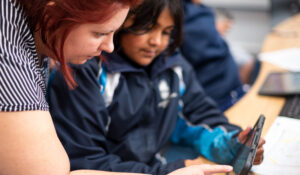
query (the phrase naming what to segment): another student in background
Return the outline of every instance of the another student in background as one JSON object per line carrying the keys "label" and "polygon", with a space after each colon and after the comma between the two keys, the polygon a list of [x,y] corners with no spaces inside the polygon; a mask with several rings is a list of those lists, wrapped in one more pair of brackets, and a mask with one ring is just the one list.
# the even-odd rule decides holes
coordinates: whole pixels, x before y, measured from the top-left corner
{"label": "another student in background", "polygon": [[218,32],[215,25],[215,20],[213,12],[211,9],[201,3],[201,0],[184,0],[184,32],[183,42],[181,46],[181,50],[183,55],[193,66],[196,72],[196,76],[198,80],[204,88],[205,92],[217,102],[221,110],[224,111],[230,107],[240,99],[245,93],[244,89],[239,77],[238,68],[232,56],[228,46],[222,37]]}
{"label": "another student in background", "polygon": [[[245,88],[247,86],[245,85],[250,85],[255,80],[256,76],[258,73],[259,65],[260,65],[258,61],[256,60],[255,56],[250,53],[245,49],[241,46],[230,41],[231,40],[226,40],[227,43],[234,59],[238,66],[239,70],[239,74],[241,81],[244,85]],[[216,18],[216,27],[221,36],[225,38],[226,35],[234,23],[234,20],[232,16],[226,9],[218,8],[215,10]]]}
{"label": "another student in background", "polygon": [[[174,51],[181,43],[182,11],[181,0],[145,0],[143,4],[133,11],[126,21],[123,27],[116,36],[116,44],[118,49],[112,54],[105,54],[105,60],[93,59],[82,65],[73,65],[79,87],[72,91],[66,86],[60,86],[64,83],[62,75],[58,73],[54,74],[50,83],[49,96],[52,114],[58,134],[70,157],[72,169],[79,169],[83,168],[124,172],[134,172],[156,174],[166,174],[179,168],[201,163],[199,159],[189,160],[180,160],[170,163],[165,163],[159,152],[171,137],[174,143],[181,144],[196,150],[198,155],[202,155],[211,160],[221,163],[230,163],[250,129],[241,132],[239,127],[229,124],[227,120],[217,107],[213,100],[206,96],[197,81],[192,67],[184,60],[180,54]],[[261,163],[263,151],[262,140],[256,159],[256,163]],[[213,165],[211,174],[217,170]],[[194,126],[188,125],[179,121],[184,121]],[[223,172],[229,171],[223,168]]]}

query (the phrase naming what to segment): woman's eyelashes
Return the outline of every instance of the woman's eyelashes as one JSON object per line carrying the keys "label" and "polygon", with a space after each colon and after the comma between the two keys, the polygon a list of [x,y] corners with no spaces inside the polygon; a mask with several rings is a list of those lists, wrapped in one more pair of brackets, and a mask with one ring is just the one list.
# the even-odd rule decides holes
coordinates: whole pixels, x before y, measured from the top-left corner
{"label": "woman's eyelashes", "polygon": [[98,38],[109,34],[106,33],[96,32],[92,32],[94,36]]}

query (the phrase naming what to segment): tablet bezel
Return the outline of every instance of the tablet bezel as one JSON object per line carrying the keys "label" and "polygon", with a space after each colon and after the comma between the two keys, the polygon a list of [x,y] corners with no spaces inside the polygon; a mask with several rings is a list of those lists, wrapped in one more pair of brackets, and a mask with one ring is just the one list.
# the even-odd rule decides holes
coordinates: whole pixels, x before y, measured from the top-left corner
{"label": "tablet bezel", "polygon": [[[256,154],[257,149],[261,135],[265,119],[264,115],[260,115],[256,123],[253,128],[257,127],[257,129],[253,136],[254,136],[253,141],[252,139],[251,145],[247,148],[250,148],[250,150],[244,165],[239,174],[237,175],[247,175],[249,172],[253,164],[254,159]],[[237,173],[234,171],[238,168],[235,165],[235,163],[238,159],[241,154],[246,147],[248,147],[244,144],[247,143],[252,135],[253,131],[252,129],[248,136],[246,140],[237,153],[232,163],[234,173]]]}
{"label": "tablet bezel", "polygon": [[[284,96],[295,95],[300,94],[300,90],[294,91],[277,90],[275,89],[267,89],[266,86],[269,83],[273,84],[274,87],[279,85],[275,85],[279,82],[272,82],[272,76],[286,76],[284,75],[296,76],[300,77],[300,72],[273,72],[269,73],[259,90],[258,94],[260,95],[275,96]],[[290,85],[286,85],[284,86],[288,86]],[[298,87],[297,85],[296,87]]]}

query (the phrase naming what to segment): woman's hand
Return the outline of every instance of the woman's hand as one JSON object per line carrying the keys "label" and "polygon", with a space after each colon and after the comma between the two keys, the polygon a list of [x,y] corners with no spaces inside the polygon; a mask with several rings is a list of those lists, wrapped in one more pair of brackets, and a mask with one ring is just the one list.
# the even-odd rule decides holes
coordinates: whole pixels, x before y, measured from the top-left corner
{"label": "woman's hand", "polygon": [[210,175],[216,173],[225,173],[230,172],[232,171],[232,167],[227,165],[215,165],[204,164],[200,165],[193,165],[188,167],[182,168],[168,174],[169,175]]}
{"label": "woman's hand", "polygon": [[[263,155],[264,151],[263,146],[265,143],[265,141],[262,137],[259,142],[255,157],[254,161],[254,165],[257,165],[262,163],[263,159]],[[246,129],[239,133],[238,138],[241,143],[244,143],[245,142],[250,131],[251,131],[251,127],[247,127]]]}

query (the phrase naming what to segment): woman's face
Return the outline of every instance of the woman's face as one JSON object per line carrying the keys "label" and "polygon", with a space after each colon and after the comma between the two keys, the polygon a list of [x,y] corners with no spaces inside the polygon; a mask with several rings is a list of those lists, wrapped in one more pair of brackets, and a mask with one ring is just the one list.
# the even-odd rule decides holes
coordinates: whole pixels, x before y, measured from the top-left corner
{"label": "woman's face", "polygon": [[[123,34],[121,37],[121,46],[124,53],[133,61],[140,65],[145,66],[149,65],[159,54],[166,49],[169,43],[172,30],[174,29],[174,21],[172,16],[167,7],[160,15],[155,26],[149,31],[144,34],[138,35],[130,33]],[[124,25],[133,23],[129,18]]]}
{"label": "woman's face", "polygon": [[108,20],[103,23],[99,24],[91,23],[86,24],[82,24],[74,28],[70,33],[66,39],[64,46],[64,55],[67,61],[76,64],[83,64],[86,60],[91,58],[95,56],[99,56],[101,53],[101,51],[105,51],[109,53],[113,51],[114,47],[113,42],[113,36],[116,30],[121,26],[127,15],[129,8],[123,8],[116,13]]}

